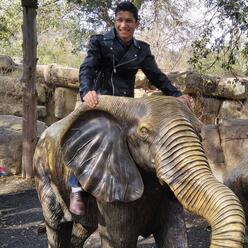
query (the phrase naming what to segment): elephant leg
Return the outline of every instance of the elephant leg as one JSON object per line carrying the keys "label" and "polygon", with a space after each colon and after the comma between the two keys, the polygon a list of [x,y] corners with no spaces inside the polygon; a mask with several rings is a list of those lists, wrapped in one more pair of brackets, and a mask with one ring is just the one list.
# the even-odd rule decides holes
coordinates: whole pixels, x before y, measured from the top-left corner
{"label": "elephant leg", "polygon": [[160,217],[161,227],[158,232],[154,233],[154,237],[158,248],[188,248],[187,234],[186,230],[186,226],[184,220],[184,211],[182,206],[175,198],[173,199],[166,199],[169,201],[165,202],[164,201],[164,206],[161,208],[166,209],[166,213],[162,209],[162,213]]}
{"label": "elephant leg", "polygon": [[70,247],[70,243],[73,224],[71,220],[71,215],[66,212],[63,208],[63,203],[61,198],[59,202],[59,193],[56,186],[52,184],[50,180],[46,174],[40,169],[39,173],[36,174],[36,187],[42,208],[46,226],[46,230],[48,239],[48,248],[66,248]]}
{"label": "elephant leg", "polygon": [[137,244],[138,235],[137,226],[137,212],[134,203],[123,203],[119,202],[109,203],[98,202],[99,216],[98,215],[99,222],[99,226],[98,230],[100,235],[102,248],[136,248]]}
{"label": "elephant leg", "polygon": [[48,244],[48,248],[67,248],[71,247],[70,243],[71,239],[71,235],[73,224],[73,222],[67,222],[63,223],[60,223],[55,230],[54,228],[53,228],[47,225],[47,230]]}
{"label": "elephant leg", "polygon": [[91,234],[89,238],[85,241],[83,248],[101,248],[101,239],[99,234],[99,230],[98,229],[93,233]]}
{"label": "elephant leg", "polygon": [[84,228],[80,223],[76,223],[74,222],[72,231],[71,244],[72,247],[78,247],[82,248],[86,239],[87,239],[90,233],[88,229]]}

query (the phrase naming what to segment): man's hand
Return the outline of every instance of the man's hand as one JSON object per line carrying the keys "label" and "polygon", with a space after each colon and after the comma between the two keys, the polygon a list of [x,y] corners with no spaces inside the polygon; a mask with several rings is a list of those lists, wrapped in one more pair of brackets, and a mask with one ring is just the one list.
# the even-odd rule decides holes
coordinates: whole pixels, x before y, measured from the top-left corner
{"label": "man's hand", "polygon": [[194,102],[192,97],[186,94],[184,94],[176,98],[179,100],[189,107],[190,108],[192,109],[194,106]]}
{"label": "man's hand", "polygon": [[98,96],[96,92],[97,91],[89,91],[83,98],[83,99],[87,106],[89,106],[91,108],[95,108],[98,103]]}

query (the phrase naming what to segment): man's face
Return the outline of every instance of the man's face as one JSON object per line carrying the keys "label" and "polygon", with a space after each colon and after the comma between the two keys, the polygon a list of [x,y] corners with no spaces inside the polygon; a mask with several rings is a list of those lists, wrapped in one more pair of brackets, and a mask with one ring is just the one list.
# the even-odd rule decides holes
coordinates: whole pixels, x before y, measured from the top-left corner
{"label": "man's face", "polygon": [[138,27],[139,23],[134,17],[132,13],[128,11],[120,11],[116,14],[115,21],[115,28],[120,39],[124,41],[125,42],[127,42],[132,39],[135,29]]}

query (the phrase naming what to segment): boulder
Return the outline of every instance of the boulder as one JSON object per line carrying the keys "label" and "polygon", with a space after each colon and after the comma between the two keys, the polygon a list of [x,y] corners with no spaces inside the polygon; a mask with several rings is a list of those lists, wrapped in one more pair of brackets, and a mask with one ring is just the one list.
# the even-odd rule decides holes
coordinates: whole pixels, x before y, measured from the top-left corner
{"label": "boulder", "polygon": [[225,165],[224,156],[222,150],[219,133],[218,126],[219,125],[205,125],[202,127],[201,134],[203,147],[207,156],[209,164],[214,175],[220,182],[223,182],[223,177],[226,172]]}
{"label": "boulder", "polygon": [[41,65],[37,66],[37,77],[42,81],[46,82],[46,84],[65,87],[66,88],[79,88],[79,69],[67,67],[60,66],[60,65],[53,64],[51,65]]}
{"label": "boulder", "polygon": [[70,89],[61,87],[57,87],[55,90],[55,94],[54,99],[55,103],[54,112],[56,118],[61,119],[67,115],[74,110],[77,99],[77,97],[78,91],[75,89]]}
{"label": "boulder", "polygon": [[[8,115],[0,115],[0,165],[5,169],[8,174],[17,174],[21,172],[22,150],[22,118],[20,117]],[[47,127],[45,123],[37,121],[37,137],[40,137],[41,134]]]}
{"label": "boulder", "polygon": [[232,77],[225,78],[215,77],[211,76],[203,75],[199,73],[191,71],[184,71],[186,72],[174,73],[169,73],[168,76],[171,81],[185,94],[199,95],[208,96],[215,96],[229,99],[242,100],[247,98],[248,90],[248,78],[241,77],[237,78],[230,78]]}
{"label": "boulder", "polygon": [[22,108],[22,87],[21,83],[19,79],[7,76],[0,76],[0,114],[20,115]]}
{"label": "boulder", "polygon": [[224,101],[223,101],[220,107],[218,118],[220,121],[221,123],[223,120],[232,119],[248,119],[248,109],[247,102],[245,102],[245,104],[240,101],[226,100]]}
{"label": "boulder", "polygon": [[[3,115],[11,115],[22,116],[23,106],[22,102],[23,90],[23,86],[20,78],[7,75],[3,75],[5,76],[0,76],[0,114]],[[45,85],[37,82],[36,86],[37,98],[37,103],[43,105],[45,105],[47,101],[47,91]],[[44,110],[45,106],[44,106],[41,114],[41,106],[38,110],[38,118],[43,117],[44,117]]]}
{"label": "boulder", "polygon": [[[19,100],[22,98],[22,84],[20,80],[20,78],[16,78],[8,76],[0,76],[0,94],[1,98],[4,97],[5,97],[5,102],[7,98],[15,98]],[[1,100],[3,100],[2,98]]]}
{"label": "boulder", "polygon": [[248,221],[248,156],[246,156],[233,170],[229,172],[224,181],[224,182],[228,187],[232,189],[239,198],[243,206],[245,212],[246,218],[246,224]]}
{"label": "boulder", "polygon": [[44,84],[37,81],[36,84],[37,99],[37,103],[40,104],[45,104],[47,101],[47,93],[46,95],[47,90],[45,85]]}
{"label": "boulder", "polygon": [[145,75],[141,70],[139,70],[136,75],[135,80],[135,88],[138,89],[142,88],[145,89],[151,89],[152,86],[151,85],[149,82],[149,81]]}
{"label": "boulder", "polygon": [[39,120],[43,120],[47,115],[47,111],[46,106],[41,105],[37,105],[37,112],[38,118]]}
{"label": "boulder", "polygon": [[222,124],[220,125],[219,126],[219,130],[221,142],[222,149],[223,151],[226,168],[228,174],[235,167],[246,157],[248,149],[248,120],[246,119],[236,119],[232,120],[224,120]]}
{"label": "boulder", "polygon": [[230,99],[242,100],[247,98],[248,90],[248,78],[241,77],[237,78],[236,77],[234,78],[229,77],[227,78],[217,78],[216,81],[218,86],[217,87],[216,92],[214,92],[214,95],[217,96],[224,97]]}
{"label": "boulder", "polygon": [[[10,102],[6,103],[2,103],[0,106],[0,115],[12,115],[22,117],[23,115],[23,105],[22,103],[18,104],[19,103],[13,103]],[[46,106],[41,105],[37,105],[37,116],[39,120],[43,120],[46,116],[47,118],[47,111]]]}
{"label": "boulder", "polygon": [[169,78],[176,86],[178,88],[184,93],[186,94],[199,95],[211,96],[215,91],[217,87],[216,81],[214,77],[207,76],[203,76],[202,74],[196,72],[190,71],[184,71],[186,72],[181,72],[169,73],[168,76]]}
{"label": "boulder", "polygon": [[217,124],[218,120],[217,122],[220,107],[222,102],[222,100],[215,98],[211,97],[193,96],[194,102],[193,111],[198,118],[205,124]]}
{"label": "boulder", "polygon": [[10,56],[4,55],[0,55],[0,74],[5,74],[11,72],[14,68],[18,66],[13,60]]}

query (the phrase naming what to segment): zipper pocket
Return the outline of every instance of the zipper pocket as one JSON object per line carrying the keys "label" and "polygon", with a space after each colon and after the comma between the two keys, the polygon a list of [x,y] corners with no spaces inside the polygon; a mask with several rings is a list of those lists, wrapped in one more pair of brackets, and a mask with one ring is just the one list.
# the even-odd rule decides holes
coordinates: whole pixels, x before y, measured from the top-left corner
{"label": "zipper pocket", "polygon": [[123,65],[131,62],[137,59],[137,55],[135,53],[135,58],[129,60],[119,64],[114,67],[116,68]]}

